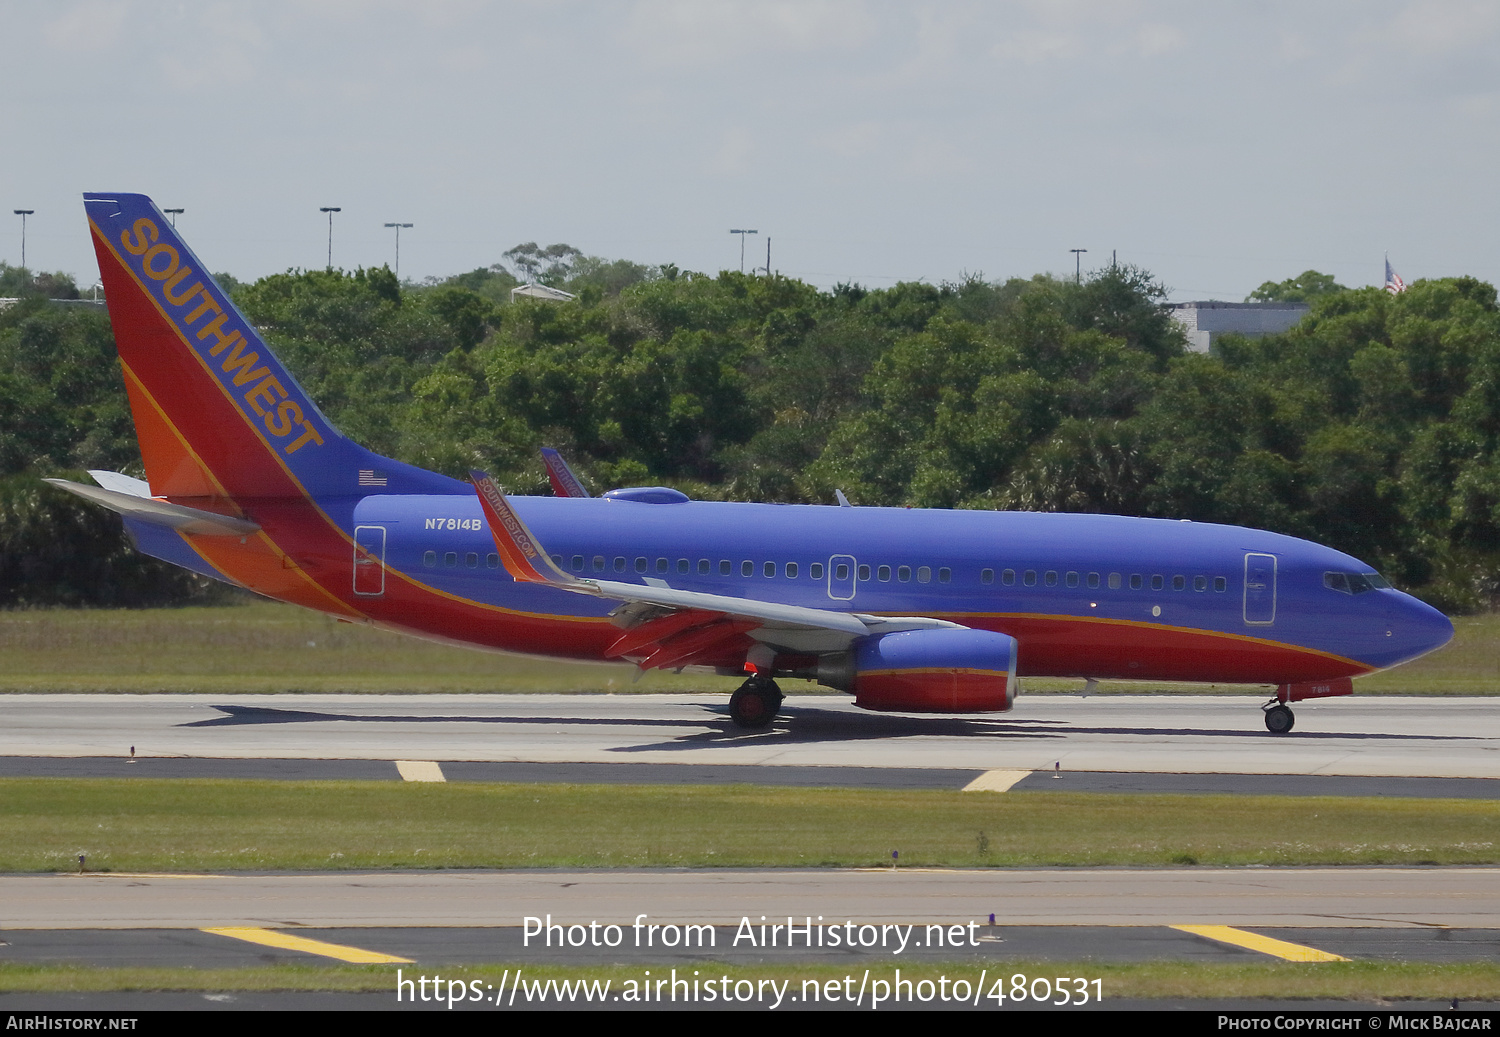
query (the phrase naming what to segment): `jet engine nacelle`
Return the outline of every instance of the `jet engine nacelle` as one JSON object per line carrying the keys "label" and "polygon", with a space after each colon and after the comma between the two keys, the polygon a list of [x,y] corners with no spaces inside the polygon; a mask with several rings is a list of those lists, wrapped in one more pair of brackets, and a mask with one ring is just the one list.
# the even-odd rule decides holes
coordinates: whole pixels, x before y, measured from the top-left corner
{"label": "jet engine nacelle", "polygon": [[966,629],[925,629],[880,635],[858,642],[849,653],[819,659],[818,678],[824,683],[854,692],[856,706],[877,711],[930,712],[986,712],[1010,710],[1015,698],[1017,641],[1001,633]]}

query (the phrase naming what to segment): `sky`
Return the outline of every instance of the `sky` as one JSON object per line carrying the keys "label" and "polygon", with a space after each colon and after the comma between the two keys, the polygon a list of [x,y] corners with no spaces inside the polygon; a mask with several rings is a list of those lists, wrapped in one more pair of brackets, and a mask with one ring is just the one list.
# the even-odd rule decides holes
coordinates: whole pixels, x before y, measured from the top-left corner
{"label": "sky", "polygon": [[1260,284],[1316,268],[1351,286],[1382,283],[1384,254],[1405,280],[1465,274],[1500,281],[1500,3],[1448,2],[947,2],[660,0],[381,3],[334,0],[175,3],[0,0],[0,96],[6,98],[0,164],[0,261],[20,262],[22,207],[29,267],[72,273],[84,287],[98,278],[79,194],[88,190],[145,192],[163,207],[184,207],[178,229],[208,267],[245,279],[327,263],[328,225],[320,207],[334,205],[333,264],[344,269],[394,262],[393,222],[402,222],[401,277],[440,277],[490,265],[520,242],[567,242],[589,254],[708,272],[740,268],[740,229],[750,229],[745,265],[770,267],[821,287],[1073,273],[1076,247],[1085,271],[1117,259],[1152,271],[1177,299],[1242,299]]}

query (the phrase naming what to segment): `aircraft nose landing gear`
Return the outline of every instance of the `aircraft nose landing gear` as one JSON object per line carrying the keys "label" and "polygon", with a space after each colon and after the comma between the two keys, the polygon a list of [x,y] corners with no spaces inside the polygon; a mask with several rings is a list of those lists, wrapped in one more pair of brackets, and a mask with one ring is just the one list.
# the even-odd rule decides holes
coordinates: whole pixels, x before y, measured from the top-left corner
{"label": "aircraft nose landing gear", "polygon": [[1273,700],[1273,704],[1269,704],[1264,708],[1265,722],[1268,731],[1274,734],[1285,734],[1292,730],[1295,720],[1292,710],[1287,706]]}
{"label": "aircraft nose landing gear", "polygon": [[768,678],[757,675],[749,678],[732,694],[729,704],[730,717],[737,726],[748,729],[761,729],[770,725],[782,703],[783,696],[775,682]]}

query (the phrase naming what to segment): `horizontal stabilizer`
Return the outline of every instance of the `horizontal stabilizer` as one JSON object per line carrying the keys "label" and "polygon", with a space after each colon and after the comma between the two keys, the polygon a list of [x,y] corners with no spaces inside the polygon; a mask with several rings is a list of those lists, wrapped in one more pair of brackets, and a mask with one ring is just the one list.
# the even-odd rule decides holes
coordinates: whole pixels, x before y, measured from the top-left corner
{"label": "horizontal stabilizer", "polygon": [[257,523],[241,518],[222,515],[120,490],[89,486],[61,479],[49,478],[44,481],[120,514],[152,524],[169,527],[184,533],[211,536],[229,536],[242,537],[259,531],[261,527]]}

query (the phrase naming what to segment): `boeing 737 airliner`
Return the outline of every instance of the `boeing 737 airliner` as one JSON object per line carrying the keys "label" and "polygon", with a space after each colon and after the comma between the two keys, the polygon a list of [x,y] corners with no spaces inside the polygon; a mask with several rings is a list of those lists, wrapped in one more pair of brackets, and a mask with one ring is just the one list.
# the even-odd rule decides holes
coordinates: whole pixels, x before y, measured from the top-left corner
{"label": "boeing 737 airliner", "polygon": [[120,513],[139,550],[275,599],[423,637],[484,648],[572,659],[617,660],[646,668],[702,668],[747,678],[730,700],[731,719],[747,729],[768,725],[782,703],[777,678],[805,678],[848,691],[862,708],[911,712],[1005,711],[1013,705],[1017,675],[1272,684],[1278,692],[1262,709],[1273,733],[1292,729],[1291,701],[1352,693],[1351,678],[1407,661],[1447,643],[1453,627],[1438,611],[1391,587],[1367,565],[1335,550],[1267,531],[1190,522],[1108,516],[700,502],[665,487],[620,488],[593,498],[548,458],[560,496],[508,498],[483,472],[464,482],[373,454],[342,436],[320,412],[146,196],[89,193],[85,201],[148,481],[96,471],[99,487],[51,481]]}

